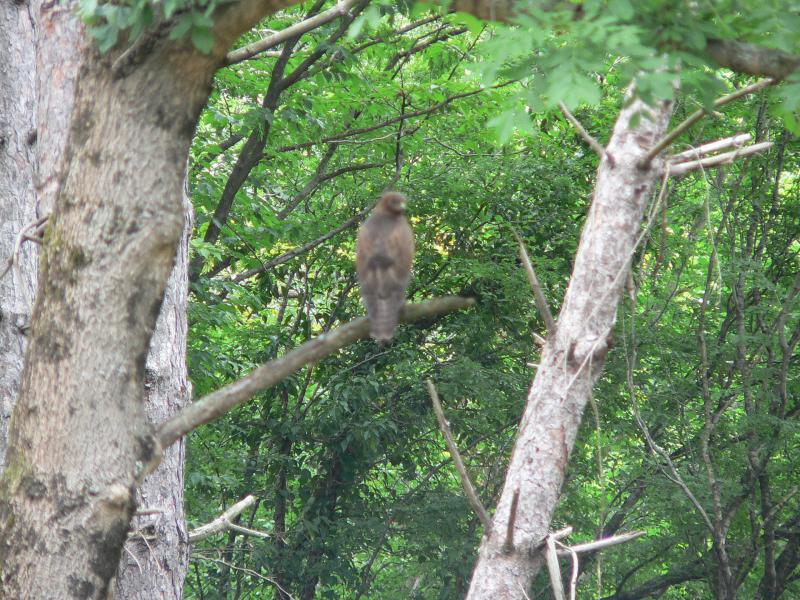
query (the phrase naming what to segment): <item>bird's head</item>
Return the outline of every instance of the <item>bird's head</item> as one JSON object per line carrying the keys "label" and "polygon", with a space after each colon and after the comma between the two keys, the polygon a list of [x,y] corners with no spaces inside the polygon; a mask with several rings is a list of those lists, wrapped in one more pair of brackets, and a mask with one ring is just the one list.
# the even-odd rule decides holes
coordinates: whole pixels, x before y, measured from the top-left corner
{"label": "bird's head", "polygon": [[385,192],[381,198],[378,205],[380,209],[391,214],[400,215],[404,213],[405,211],[407,200],[405,196],[398,192]]}

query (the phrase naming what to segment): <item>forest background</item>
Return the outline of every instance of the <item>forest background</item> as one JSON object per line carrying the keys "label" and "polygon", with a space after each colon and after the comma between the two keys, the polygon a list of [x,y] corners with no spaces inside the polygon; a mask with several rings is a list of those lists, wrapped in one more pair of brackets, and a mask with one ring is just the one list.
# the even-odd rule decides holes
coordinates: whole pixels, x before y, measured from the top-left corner
{"label": "forest background", "polygon": [[[531,291],[516,236],[521,236],[553,314],[560,313],[595,187],[598,164],[608,143],[635,74],[637,97],[648,103],[673,100],[672,126],[700,110],[702,117],[671,146],[674,154],[738,134],[723,165],[696,164],[661,181],[648,197],[607,356],[577,437],[550,530],[572,527],[570,545],[636,530],[644,535],[617,547],[580,555],[578,598],[791,598],[800,596],[800,474],[798,470],[800,237],[797,122],[800,77],[784,74],[717,108],[713,101],[757,81],[742,68],[720,61],[708,44],[709,35],[794,52],[800,23],[797,7],[759,3],[701,3],[692,10],[682,3],[587,3],[515,17],[514,26],[494,24],[460,12],[363,1],[305,31],[251,47],[336,7],[322,1],[279,11],[242,37],[217,74],[192,140],[185,181],[195,217],[188,261],[188,374],[197,399],[363,314],[354,269],[354,234],[381,192],[389,187],[406,192],[417,244],[409,302],[454,295],[476,299],[469,309],[401,326],[388,347],[365,339],[300,370],[187,437],[185,455],[186,528],[177,527],[177,537],[193,534],[184,594],[188,598],[464,598],[485,528],[470,506],[431,406],[427,378],[435,382],[460,453],[483,506],[495,511],[543,342],[551,333]],[[113,52],[145,3],[133,4],[129,15],[87,2],[80,9],[100,50]],[[208,14],[177,9],[175,30],[203,52],[214,44]],[[142,514],[121,558],[133,570],[149,549],[147,515]],[[211,536],[197,530],[249,495],[245,508]],[[550,597],[552,582],[544,569],[532,583],[529,598]],[[157,371],[147,369],[145,384],[158,386]],[[564,560],[564,580],[569,581],[573,564]],[[649,115],[635,111],[631,128]],[[759,152],[740,151],[768,141]]]}

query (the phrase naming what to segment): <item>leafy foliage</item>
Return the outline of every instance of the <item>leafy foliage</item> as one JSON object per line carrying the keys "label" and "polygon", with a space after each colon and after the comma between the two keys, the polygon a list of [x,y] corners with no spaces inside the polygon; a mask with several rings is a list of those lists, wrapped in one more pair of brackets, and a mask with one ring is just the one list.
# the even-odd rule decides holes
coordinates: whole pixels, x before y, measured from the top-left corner
{"label": "leafy foliage", "polygon": [[[542,331],[509,228],[521,231],[555,313],[564,292],[593,185],[596,159],[553,106],[563,100],[596,139],[608,137],[631,75],[644,69],[637,91],[653,97],[672,96],[676,65],[683,65],[678,119],[743,81],[703,66],[701,35],[763,40],[783,49],[795,43],[772,10],[746,2],[758,19],[743,19],[738,8],[714,4],[630,3],[624,1],[581,4],[582,19],[573,9],[524,16],[515,28],[488,28],[459,16],[354,10],[349,23],[329,23],[279,50],[220,71],[192,151],[190,180],[197,218],[193,265],[190,360],[196,396],[204,395],[310,338],[362,314],[353,265],[357,218],[389,183],[408,193],[418,248],[410,294],[413,301],[446,294],[469,294],[479,299],[474,310],[401,329],[387,348],[365,340],[301,372],[190,437],[187,458],[187,510],[193,525],[202,524],[248,493],[260,499],[240,524],[271,534],[269,540],[230,533],[195,546],[186,597],[463,598],[480,534],[436,425],[422,381],[435,380],[472,479],[490,509],[496,498],[539,351],[531,336]],[[576,447],[555,526],[572,525],[582,540],[636,528],[648,536],[583,562],[582,597],[613,597],[616,592],[651,589],[667,598],[712,597],[719,560],[703,515],[730,523],[723,534],[745,597],[771,597],[767,548],[788,561],[796,543],[797,430],[798,236],[797,142],[771,117],[787,98],[766,93],[726,108],[682,139],[686,146],[744,131],[779,142],[769,154],[675,182],[653,215],[637,259],[632,295],[621,314],[617,342]],[[295,8],[262,24],[278,30],[304,16]],[[645,429],[667,458],[647,449]],[[787,574],[783,597],[800,593]],[[699,509],[676,482],[676,475],[696,497]]]}

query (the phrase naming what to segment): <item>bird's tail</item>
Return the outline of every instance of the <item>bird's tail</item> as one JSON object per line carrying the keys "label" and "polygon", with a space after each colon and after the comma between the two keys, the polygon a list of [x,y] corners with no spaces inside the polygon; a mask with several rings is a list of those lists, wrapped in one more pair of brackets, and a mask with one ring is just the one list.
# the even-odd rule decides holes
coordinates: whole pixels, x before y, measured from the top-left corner
{"label": "bird's tail", "polygon": [[388,342],[393,336],[398,323],[402,302],[393,302],[389,299],[379,298],[375,304],[374,309],[370,315],[370,336],[378,342]]}

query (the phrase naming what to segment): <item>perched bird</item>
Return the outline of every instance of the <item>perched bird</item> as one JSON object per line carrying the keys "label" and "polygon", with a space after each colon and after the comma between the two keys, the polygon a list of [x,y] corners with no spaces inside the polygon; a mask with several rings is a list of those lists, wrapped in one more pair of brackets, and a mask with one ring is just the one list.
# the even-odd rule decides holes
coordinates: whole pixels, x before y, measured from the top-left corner
{"label": "perched bird", "polygon": [[382,344],[392,338],[405,300],[405,292],[410,280],[414,248],[413,232],[405,216],[406,197],[397,192],[385,192],[369,217],[362,226],[358,234],[356,263],[362,298],[370,321],[370,336]]}

